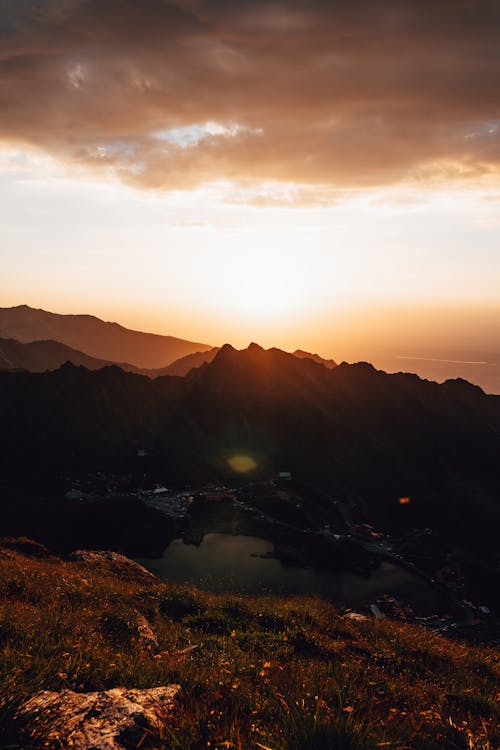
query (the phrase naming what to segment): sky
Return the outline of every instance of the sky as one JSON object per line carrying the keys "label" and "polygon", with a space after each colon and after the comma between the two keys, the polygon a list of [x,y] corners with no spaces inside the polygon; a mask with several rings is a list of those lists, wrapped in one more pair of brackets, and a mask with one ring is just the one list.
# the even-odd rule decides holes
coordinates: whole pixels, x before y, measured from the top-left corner
{"label": "sky", "polygon": [[419,354],[447,350],[500,350],[500,5],[494,0],[343,0],[237,1],[233,0],[0,0],[0,306],[24,304],[64,313],[89,312],[124,325],[218,345],[226,341],[242,347],[252,340],[285,348],[308,348],[330,357],[357,358],[386,346]]}

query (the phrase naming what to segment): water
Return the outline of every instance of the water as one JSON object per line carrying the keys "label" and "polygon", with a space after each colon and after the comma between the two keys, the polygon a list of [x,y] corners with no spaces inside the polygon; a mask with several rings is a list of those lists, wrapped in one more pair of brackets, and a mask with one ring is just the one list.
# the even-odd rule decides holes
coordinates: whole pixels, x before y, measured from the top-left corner
{"label": "water", "polygon": [[429,614],[437,609],[439,596],[430,586],[407,570],[385,562],[368,577],[345,571],[324,571],[285,565],[276,559],[262,556],[272,554],[273,546],[270,542],[250,536],[211,533],[205,535],[201,546],[187,545],[178,539],[171,543],[160,560],[142,558],[137,561],[160,578],[180,583],[190,583],[210,591],[255,594],[306,595],[322,595],[338,603],[342,603],[352,607],[365,602],[374,601],[379,594],[390,594],[403,603],[410,603],[420,614]]}

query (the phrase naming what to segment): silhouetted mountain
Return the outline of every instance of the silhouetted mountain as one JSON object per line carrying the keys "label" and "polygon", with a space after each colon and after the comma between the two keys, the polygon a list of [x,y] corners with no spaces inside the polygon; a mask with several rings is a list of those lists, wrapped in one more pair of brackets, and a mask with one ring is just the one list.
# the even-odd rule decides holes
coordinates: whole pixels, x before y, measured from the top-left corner
{"label": "silhouetted mountain", "polygon": [[[23,369],[33,372],[43,372],[57,369],[67,362],[93,370],[115,365],[128,372],[132,372],[153,378],[169,375],[185,376],[193,369],[212,361],[220,350],[218,346],[205,352],[197,352],[185,356],[162,368],[140,368],[125,362],[117,362],[95,358],[57,341],[49,340],[40,340],[24,343],[11,339],[0,339],[0,370],[16,370]],[[293,353],[295,357],[310,359],[331,369],[338,365],[332,360],[325,360],[317,355],[310,354],[301,350]]]}
{"label": "silhouetted mountain", "polygon": [[200,366],[213,360],[219,351],[219,346],[205,351],[192,353],[178,359],[166,367],[155,370],[151,372],[151,377],[155,377],[163,375],[170,375],[185,376],[194,368],[200,367]]}
{"label": "silhouetted mountain", "polygon": [[334,360],[330,359],[325,359],[321,357],[317,354],[312,354],[303,350],[297,349],[292,353],[297,357],[303,359],[311,359],[317,363],[321,364],[327,368],[332,369],[338,365]]}
{"label": "silhouetted mountain", "polygon": [[[357,494],[367,509],[367,515],[384,528],[436,527],[468,543],[474,528],[474,543],[483,545],[498,533],[500,484],[500,397],[486,395],[478,387],[457,379],[440,385],[405,374],[388,375],[365,363],[350,365],[343,363],[334,369],[273,349],[265,351],[255,344],[240,352],[225,344],[212,362],[192,370],[186,378],[163,377],[152,380],[111,367],[94,372],[68,365],[48,374],[0,373],[0,475],[6,489],[4,497],[10,496],[13,488],[30,487],[39,494],[58,477],[93,471],[158,474],[169,484],[239,480],[227,460],[236,454],[250,455],[258,465],[251,477],[267,477],[283,469],[331,494]],[[398,505],[398,497],[411,497],[410,505]],[[146,448],[147,457],[138,458],[138,448]]]}
{"label": "silhouetted mountain", "polygon": [[[89,370],[95,370],[111,366],[116,366],[125,371],[143,375],[153,378],[168,374],[175,374],[176,369],[182,370],[182,367],[176,368],[176,363],[166,367],[157,369],[140,368],[128,363],[98,359],[90,356],[59,342],[50,340],[22,343],[13,339],[0,339],[0,370],[26,370],[30,372],[42,372],[55,370],[68,362],[76,366],[82,366]],[[204,357],[203,353],[199,353],[198,357]],[[172,367],[173,372],[169,373]]]}
{"label": "silhouetted mountain", "polygon": [[421,377],[439,382],[443,382],[450,378],[462,378],[477,384],[487,393],[500,394],[500,351],[484,350],[466,345],[463,349],[427,348],[422,347],[413,351],[401,348],[392,351],[385,347],[381,347],[377,352],[373,352],[374,362],[381,368],[390,372],[395,372],[403,369],[418,373]]}
{"label": "silhouetted mountain", "polygon": [[61,315],[22,305],[10,308],[0,308],[0,329],[5,338],[11,338],[24,343],[39,340],[52,340],[60,342],[92,357],[114,362],[128,362],[138,368],[162,368],[179,358],[191,353],[209,349],[208,345],[196,343],[173,337],[141,332],[130,330],[116,323],[105,322],[93,316],[87,315]]}
{"label": "silhouetted mountain", "polygon": [[[32,372],[43,372],[57,369],[67,361],[77,366],[81,365],[90,370],[100,369],[116,363],[91,357],[83,353],[56,341],[36,341],[28,343],[24,343],[11,339],[0,339],[0,370],[14,370],[23,369]],[[125,370],[139,373],[140,369],[126,363],[119,363],[119,367]]]}
{"label": "silhouetted mountain", "polygon": [[[221,349],[217,347],[207,351],[193,353],[174,362],[167,367],[148,373],[151,377],[156,377],[162,375],[175,375],[184,376],[188,374],[191,369],[199,367],[204,364],[212,361]],[[316,354],[312,354],[302,350],[298,349],[292,354],[296,357],[302,359],[310,359],[330,369],[332,369],[338,365],[332,360],[327,360],[322,358]]]}

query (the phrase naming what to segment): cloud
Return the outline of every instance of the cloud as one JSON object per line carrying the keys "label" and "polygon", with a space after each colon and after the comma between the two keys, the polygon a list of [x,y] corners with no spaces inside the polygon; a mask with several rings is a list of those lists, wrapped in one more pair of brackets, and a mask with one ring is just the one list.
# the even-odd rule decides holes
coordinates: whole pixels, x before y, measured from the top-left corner
{"label": "cloud", "polygon": [[495,0],[338,0],[294,0],[278,2],[271,0],[186,0],[175,3],[162,0],[4,0],[0,6],[0,138],[3,143],[36,146],[57,157],[114,176],[138,187],[176,189],[227,180],[246,186],[274,182],[301,185],[307,191],[333,191],[409,181],[449,181],[498,175],[500,164],[500,7]]}

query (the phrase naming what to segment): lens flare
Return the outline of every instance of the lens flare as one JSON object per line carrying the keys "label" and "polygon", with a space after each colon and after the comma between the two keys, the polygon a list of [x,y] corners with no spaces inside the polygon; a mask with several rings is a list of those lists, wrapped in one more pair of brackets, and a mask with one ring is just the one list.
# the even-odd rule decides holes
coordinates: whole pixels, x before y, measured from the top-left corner
{"label": "lens flare", "polygon": [[228,463],[232,470],[238,473],[247,473],[253,470],[257,467],[257,462],[251,456],[243,454],[237,454],[228,458]]}

